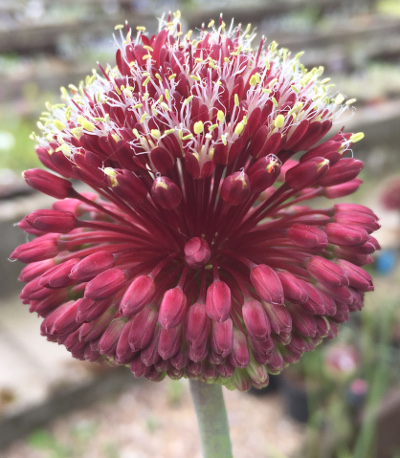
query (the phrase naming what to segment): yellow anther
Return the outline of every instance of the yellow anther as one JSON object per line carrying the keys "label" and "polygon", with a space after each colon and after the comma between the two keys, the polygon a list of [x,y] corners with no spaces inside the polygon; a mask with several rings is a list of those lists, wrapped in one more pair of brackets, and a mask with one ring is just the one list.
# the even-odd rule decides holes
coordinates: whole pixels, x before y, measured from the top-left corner
{"label": "yellow anther", "polygon": [[204,130],[204,125],[202,121],[197,121],[199,122],[194,123],[193,130],[195,134],[201,134]]}
{"label": "yellow anther", "polygon": [[285,117],[281,114],[280,114],[275,118],[274,123],[275,127],[279,128],[283,127],[283,126],[285,122]]}
{"label": "yellow anther", "polygon": [[156,109],[155,105],[151,105],[151,109],[154,116],[158,115],[158,113]]}
{"label": "yellow anther", "polygon": [[191,133],[187,135],[183,137],[182,136],[182,140],[187,140],[193,138],[193,134]]}
{"label": "yellow anther", "polygon": [[175,129],[169,129],[165,131],[164,130],[164,135],[168,135],[175,132]]}
{"label": "yellow anther", "polygon": [[331,82],[331,78],[324,78],[324,79],[320,81],[320,84],[324,85],[328,83],[330,80]]}
{"label": "yellow anther", "polygon": [[167,101],[170,101],[171,97],[170,98],[170,94],[168,90],[169,89],[165,89],[165,97]]}
{"label": "yellow anther", "polygon": [[58,147],[57,147],[55,151],[58,152],[58,151],[62,151],[66,156],[70,156],[71,152],[70,148],[65,144],[63,144]]}
{"label": "yellow anther", "polygon": [[190,75],[190,78],[196,81],[200,81],[200,78],[198,76],[194,75]]}
{"label": "yellow anther", "polygon": [[223,111],[222,110],[218,110],[217,115],[217,119],[220,123],[224,123],[225,121],[225,115]]}
{"label": "yellow anther", "polygon": [[147,113],[145,113],[141,116],[140,121],[140,123],[143,123],[145,120],[147,116]]}
{"label": "yellow anther", "polygon": [[191,94],[188,98],[187,97],[183,103],[185,105],[189,104],[193,99],[195,97],[192,95]]}
{"label": "yellow anther", "polygon": [[249,84],[252,86],[256,86],[261,80],[260,75],[257,71],[257,73],[253,74],[251,78],[250,79]]}
{"label": "yellow anther", "polygon": [[204,59],[200,58],[195,58],[195,63],[201,63],[205,60]]}
{"label": "yellow anther", "polygon": [[208,127],[208,131],[210,132],[216,128],[218,128],[218,124],[214,124]]}
{"label": "yellow anther", "polygon": [[246,35],[250,32],[251,28],[251,23],[248,23],[248,24],[244,32],[245,36]]}
{"label": "yellow anther", "polygon": [[189,40],[190,40],[191,37],[193,33],[193,30],[189,30],[186,35],[186,39]]}
{"label": "yellow anther", "polygon": [[226,146],[228,142],[227,143],[227,138],[226,134],[222,134],[224,135],[221,135],[221,139],[223,144],[225,145],[223,146]]}
{"label": "yellow anther", "polygon": [[172,74],[167,78],[170,80],[174,79],[176,77],[176,73]]}
{"label": "yellow anther", "polygon": [[151,54],[147,54],[143,56],[142,59],[144,60],[151,59],[152,58]]}
{"label": "yellow anther", "polygon": [[160,74],[158,73],[155,74],[155,75],[158,80],[161,81],[162,81],[162,78]]}
{"label": "yellow anther", "polygon": [[278,82],[278,78],[275,78],[271,80],[268,84],[268,86],[271,88],[272,87]]}
{"label": "yellow anther", "polygon": [[265,88],[261,91],[264,93],[268,93],[267,94],[274,92],[270,89]]}
{"label": "yellow anther", "polygon": [[212,20],[208,23],[207,28],[212,28],[214,26],[215,22],[216,21]]}
{"label": "yellow anther", "polygon": [[69,84],[68,86],[71,91],[75,92],[79,92],[78,88],[74,85],[73,84]]}
{"label": "yellow anther", "polygon": [[81,115],[78,115],[77,118],[77,122],[85,129],[89,131],[93,131],[95,129],[95,125],[91,122],[85,118]]}
{"label": "yellow anther", "polygon": [[121,139],[116,133],[112,134],[111,136],[117,144]]}
{"label": "yellow anther", "polygon": [[149,82],[151,78],[149,75],[144,81],[143,80],[142,86],[146,86]]}
{"label": "yellow anther", "polygon": [[300,91],[301,90],[296,87],[297,86],[292,85],[291,88],[294,92],[298,94]]}
{"label": "yellow anther", "polygon": [[243,122],[241,122],[237,124],[234,131],[237,136],[238,134],[238,136],[243,132],[244,126]]}
{"label": "yellow anther", "polygon": [[170,108],[165,102],[161,102],[160,104],[160,108],[161,107],[166,111],[170,111]]}
{"label": "yellow anther", "polygon": [[354,104],[357,100],[356,98],[352,98],[348,100],[347,100],[345,104],[346,105],[348,106]]}
{"label": "yellow anther", "polygon": [[209,133],[208,132],[205,136],[205,137],[207,140],[211,140],[212,139],[212,135]]}
{"label": "yellow anther", "polygon": [[61,93],[61,98],[64,100],[68,98],[68,93],[65,87],[61,87],[60,89]]}
{"label": "yellow anther", "polygon": [[153,48],[151,46],[145,45],[144,44],[143,48],[151,52],[153,52]]}
{"label": "yellow anther", "polygon": [[71,129],[71,132],[74,137],[79,140],[82,135],[82,132],[83,128],[81,127],[76,127]]}
{"label": "yellow anther", "polygon": [[278,103],[275,97],[271,97],[271,100],[274,106],[277,107],[278,105]]}
{"label": "yellow anther", "polygon": [[334,100],[334,102],[337,106],[338,105],[342,104],[345,99],[344,95],[342,94],[338,94]]}
{"label": "yellow anther", "polygon": [[161,137],[161,132],[157,129],[151,129],[151,131],[150,132],[153,137],[157,138],[157,139]]}
{"label": "yellow anther", "polygon": [[349,140],[353,143],[355,143],[361,141],[365,136],[366,135],[362,132],[359,132],[352,135]]}
{"label": "yellow anther", "polygon": [[138,26],[137,25],[136,30],[142,32],[146,31],[146,27],[142,26]]}
{"label": "yellow anther", "polygon": [[143,96],[142,98],[144,102],[145,101],[148,99],[149,95],[149,94],[147,91]]}
{"label": "yellow anther", "polygon": [[104,174],[110,177],[116,177],[117,175],[117,173],[114,168],[110,167],[105,167],[103,170]]}
{"label": "yellow anther", "polygon": [[133,96],[132,91],[128,89],[125,88],[123,91],[124,95],[128,98],[132,98]]}
{"label": "yellow anther", "polygon": [[134,105],[133,108],[134,109],[142,108],[143,106],[143,104],[141,103]]}
{"label": "yellow anther", "polygon": [[60,121],[61,120],[55,119],[53,122],[54,126],[59,130],[61,131],[65,129],[65,124]]}
{"label": "yellow anther", "polygon": [[140,137],[140,135],[138,129],[134,128],[133,130],[132,128],[132,131],[136,138],[139,139]]}
{"label": "yellow anther", "polygon": [[230,62],[230,59],[227,57],[225,57],[224,60],[227,64],[228,63]]}
{"label": "yellow anther", "polygon": [[301,51],[297,53],[295,57],[295,60],[299,60],[301,56],[302,57],[304,55],[304,51]]}
{"label": "yellow anther", "polygon": [[235,106],[237,106],[238,107],[240,103],[239,100],[238,94],[234,94],[234,102]]}

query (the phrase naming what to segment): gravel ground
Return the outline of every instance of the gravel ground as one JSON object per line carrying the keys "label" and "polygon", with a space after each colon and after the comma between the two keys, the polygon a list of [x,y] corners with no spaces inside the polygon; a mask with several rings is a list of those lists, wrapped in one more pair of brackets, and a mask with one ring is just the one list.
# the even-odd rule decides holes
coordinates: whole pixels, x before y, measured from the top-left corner
{"label": "gravel ground", "polygon": [[[36,431],[27,438],[14,444],[0,454],[2,458],[159,458],[201,458],[200,447],[194,410],[191,402],[188,381],[165,381],[158,383],[137,380],[129,390],[101,401],[89,408],[74,412],[55,421],[45,430]],[[301,445],[304,427],[290,419],[284,412],[282,400],[279,394],[272,393],[265,396],[253,396],[247,393],[233,392],[224,389],[232,438],[234,457],[276,458],[292,457]]]}

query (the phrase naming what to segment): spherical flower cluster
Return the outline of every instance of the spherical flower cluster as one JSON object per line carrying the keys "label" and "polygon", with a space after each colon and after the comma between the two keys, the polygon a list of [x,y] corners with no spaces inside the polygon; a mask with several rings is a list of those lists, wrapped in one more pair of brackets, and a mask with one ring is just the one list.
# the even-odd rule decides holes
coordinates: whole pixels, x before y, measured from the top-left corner
{"label": "spherical flower cluster", "polygon": [[381,202],[384,207],[388,210],[400,210],[400,177],[396,177],[389,182],[384,189],[381,196]]}
{"label": "spherical flower cluster", "polygon": [[[243,390],[268,384],[268,373],[276,373],[327,338],[333,337],[351,312],[362,309],[364,292],[373,290],[371,278],[360,266],[370,263],[378,244],[370,234],[379,227],[375,214],[362,205],[337,204],[325,209],[306,206],[304,202],[318,196],[333,198],[349,195],[359,187],[362,163],[346,154],[363,135],[340,132],[319,143],[330,130],[333,122],[348,106],[341,95],[331,97],[326,80],[320,80],[322,68],[308,70],[286,50],[274,44],[251,49],[252,32],[222,23],[203,28],[195,39],[182,32],[178,13],[161,21],[160,31],[149,39],[142,28],[121,30],[115,67],[100,68],[80,86],[62,90],[64,103],[50,106],[39,124],[43,135],[36,137],[38,157],[51,172],[36,169],[25,172],[25,180],[34,188],[59,199],[50,210],[34,211],[18,225],[37,238],[17,248],[10,257],[27,263],[19,279],[27,283],[20,296],[43,320],[40,331],[50,340],[64,345],[77,359],[106,360],[129,366],[135,376],[156,380],[184,377],[218,383]],[[97,193],[76,191],[70,180],[83,181]]]}

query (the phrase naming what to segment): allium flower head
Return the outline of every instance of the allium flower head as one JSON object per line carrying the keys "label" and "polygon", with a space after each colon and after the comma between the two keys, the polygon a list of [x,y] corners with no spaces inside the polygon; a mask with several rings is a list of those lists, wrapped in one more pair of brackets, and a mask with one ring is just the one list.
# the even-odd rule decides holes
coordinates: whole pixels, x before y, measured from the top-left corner
{"label": "allium flower head", "polygon": [[389,210],[400,210],[400,177],[396,177],[389,182],[384,189],[381,198],[382,205]]}
{"label": "allium flower head", "polygon": [[[371,254],[379,245],[370,234],[379,227],[375,214],[362,205],[338,204],[323,210],[307,206],[303,202],[318,196],[334,198],[353,193],[362,183],[357,177],[363,163],[345,155],[363,135],[340,132],[317,144],[330,131],[333,121],[347,108],[342,96],[331,97],[319,67],[308,72],[296,57],[273,43],[265,48],[263,38],[258,49],[251,49],[252,32],[220,23],[201,30],[196,38],[182,32],[179,13],[160,22],[160,31],[150,39],[141,28],[120,30],[115,67],[101,67],[78,88],[62,89],[64,104],[49,106],[40,126],[43,135],[36,137],[38,158],[53,173],[37,169],[24,172],[29,185],[58,199],[51,210],[34,211],[19,226],[38,237],[16,249],[11,257],[27,263],[19,278],[26,283],[20,298],[43,318],[41,332],[50,340],[64,345],[77,359],[106,360],[129,366],[135,376],[156,380],[185,377],[219,383],[244,390],[268,384],[268,373],[277,373],[325,339],[335,335],[340,324],[363,305],[363,293],[373,289],[371,278],[360,266],[371,262]],[[70,179],[86,182],[96,193],[77,193]]]}

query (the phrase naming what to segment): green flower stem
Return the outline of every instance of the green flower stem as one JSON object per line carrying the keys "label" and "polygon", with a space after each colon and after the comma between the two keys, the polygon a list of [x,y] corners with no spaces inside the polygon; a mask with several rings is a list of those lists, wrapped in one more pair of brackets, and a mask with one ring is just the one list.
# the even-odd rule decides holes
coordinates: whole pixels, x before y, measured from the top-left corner
{"label": "green flower stem", "polygon": [[195,408],[199,427],[203,456],[205,458],[233,458],[232,452],[227,415],[222,392],[222,387],[218,384],[208,384],[200,381],[190,380],[190,384],[193,401]]}

